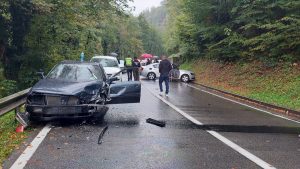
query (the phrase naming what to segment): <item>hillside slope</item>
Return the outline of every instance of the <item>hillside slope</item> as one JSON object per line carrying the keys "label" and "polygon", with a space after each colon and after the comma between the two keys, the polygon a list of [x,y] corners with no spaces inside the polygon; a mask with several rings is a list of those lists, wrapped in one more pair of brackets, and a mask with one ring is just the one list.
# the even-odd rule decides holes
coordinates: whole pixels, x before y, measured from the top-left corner
{"label": "hillside slope", "polygon": [[225,65],[221,63],[205,60],[199,60],[192,63],[185,64],[180,67],[190,69],[196,72],[196,82],[202,84],[227,91],[254,99],[284,107],[300,111],[300,66],[297,64],[287,65],[287,64],[278,66],[275,68],[267,68],[258,62],[238,64],[227,64]]}

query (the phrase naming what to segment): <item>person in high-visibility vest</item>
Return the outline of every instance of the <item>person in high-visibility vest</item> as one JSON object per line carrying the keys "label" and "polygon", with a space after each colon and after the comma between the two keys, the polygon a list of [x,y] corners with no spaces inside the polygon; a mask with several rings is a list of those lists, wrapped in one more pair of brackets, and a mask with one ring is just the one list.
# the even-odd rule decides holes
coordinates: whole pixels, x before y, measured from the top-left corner
{"label": "person in high-visibility vest", "polygon": [[132,81],[133,66],[133,61],[131,57],[127,57],[126,59],[125,57],[125,66],[127,70],[128,81]]}

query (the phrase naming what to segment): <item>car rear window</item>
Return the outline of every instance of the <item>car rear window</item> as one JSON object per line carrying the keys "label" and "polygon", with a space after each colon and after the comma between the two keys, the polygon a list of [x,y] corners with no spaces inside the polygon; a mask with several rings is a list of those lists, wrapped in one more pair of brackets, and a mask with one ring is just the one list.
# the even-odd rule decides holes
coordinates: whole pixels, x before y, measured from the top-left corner
{"label": "car rear window", "polygon": [[118,67],[119,64],[117,60],[116,59],[102,58],[92,58],[91,61],[94,62],[100,63],[103,67]]}
{"label": "car rear window", "polygon": [[154,64],[153,66],[154,68],[158,68],[159,66],[159,64]]}

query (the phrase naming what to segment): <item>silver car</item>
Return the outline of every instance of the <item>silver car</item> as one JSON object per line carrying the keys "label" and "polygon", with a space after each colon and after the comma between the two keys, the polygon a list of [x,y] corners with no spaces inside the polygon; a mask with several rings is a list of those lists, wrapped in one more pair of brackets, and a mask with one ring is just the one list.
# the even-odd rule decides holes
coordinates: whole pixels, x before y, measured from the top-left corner
{"label": "silver car", "polygon": [[[159,69],[159,63],[154,63],[146,66],[142,66],[141,76],[147,77],[150,80],[154,80],[160,76]],[[175,79],[178,79],[182,81],[183,82],[187,82],[195,80],[195,76],[194,72],[186,70],[179,70],[179,76],[175,77]]]}

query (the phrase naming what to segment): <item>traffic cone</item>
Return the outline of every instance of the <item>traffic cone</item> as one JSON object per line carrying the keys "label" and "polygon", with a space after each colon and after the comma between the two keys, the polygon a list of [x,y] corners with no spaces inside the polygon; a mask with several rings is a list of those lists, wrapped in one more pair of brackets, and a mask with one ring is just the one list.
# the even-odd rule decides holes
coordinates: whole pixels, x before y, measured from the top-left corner
{"label": "traffic cone", "polygon": [[16,129],[16,132],[19,133],[24,132],[24,126],[20,124]]}

